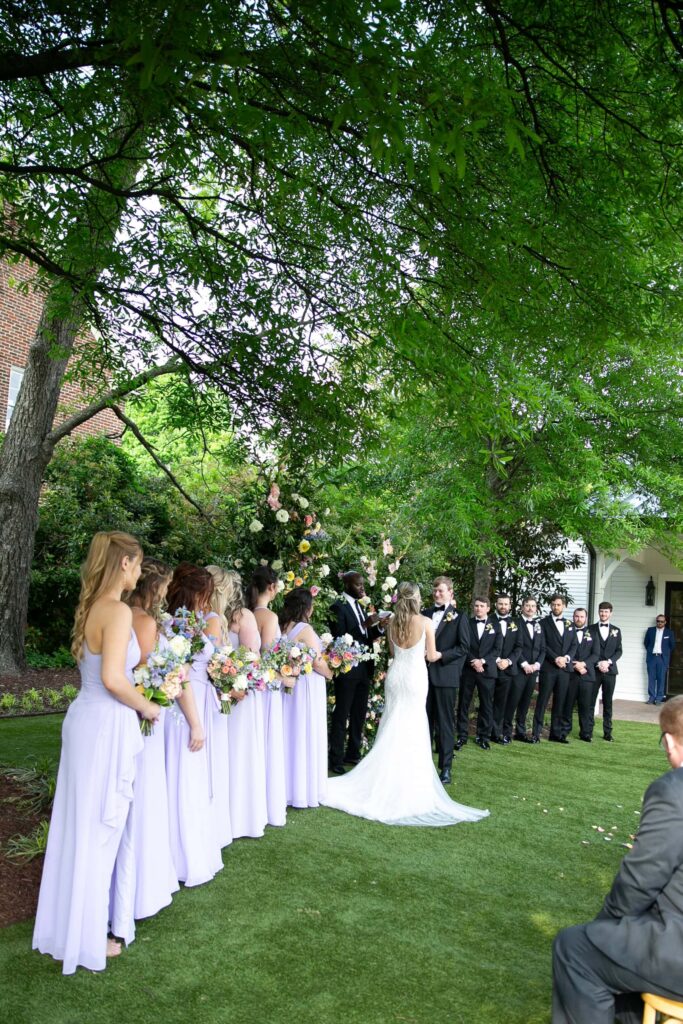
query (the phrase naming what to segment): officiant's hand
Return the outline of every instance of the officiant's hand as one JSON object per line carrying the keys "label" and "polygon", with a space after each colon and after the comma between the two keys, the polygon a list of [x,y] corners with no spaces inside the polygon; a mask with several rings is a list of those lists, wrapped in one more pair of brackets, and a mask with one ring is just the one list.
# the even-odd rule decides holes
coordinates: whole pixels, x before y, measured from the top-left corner
{"label": "officiant's hand", "polygon": [[380,617],[377,613],[373,613],[368,615],[366,619],[366,623],[370,625],[375,625],[380,621]]}

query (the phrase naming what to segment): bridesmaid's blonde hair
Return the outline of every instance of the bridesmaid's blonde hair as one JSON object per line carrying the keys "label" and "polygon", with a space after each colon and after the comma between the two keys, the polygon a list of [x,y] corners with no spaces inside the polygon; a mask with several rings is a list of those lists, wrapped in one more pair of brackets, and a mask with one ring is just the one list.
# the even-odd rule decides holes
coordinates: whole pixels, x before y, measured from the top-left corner
{"label": "bridesmaid's blonde hair", "polygon": [[391,622],[391,630],[392,638],[402,644],[406,643],[409,638],[411,617],[420,613],[421,603],[420,590],[416,584],[409,582],[401,582],[398,587],[396,602],[394,606],[394,612]]}
{"label": "bridesmaid's blonde hair", "polygon": [[211,609],[217,613],[221,620],[221,629],[226,634],[230,624],[237,615],[241,612],[245,605],[240,574],[231,570],[226,570],[216,565],[210,565],[205,567],[214,579],[214,591],[211,601]]}
{"label": "bridesmaid's blonde hair", "polygon": [[136,538],[129,534],[118,531],[97,532],[93,537],[86,560],[81,568],[81,590],[73,627],[71,651],[76,661],[80,660],[84,641],[86,620],[95,601],[113,587],[121,568],[121,561],[125,556],[131,559],[142,558],[142,549]]}

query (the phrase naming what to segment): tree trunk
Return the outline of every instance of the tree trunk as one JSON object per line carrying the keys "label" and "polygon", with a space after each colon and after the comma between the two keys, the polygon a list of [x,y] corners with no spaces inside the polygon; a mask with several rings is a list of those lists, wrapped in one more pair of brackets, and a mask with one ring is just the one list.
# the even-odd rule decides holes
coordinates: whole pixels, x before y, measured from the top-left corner
{"label": "tree trunk", "polygon": [[123,123],[123,111],[122,122],[112,134],[112,148],[115,159],[107,165],[107,182],[122,189],[118,195],[101,192],[94,186],[64,246],[64,252],[68,254],[70,280],[82,284],[72,284],[57,278],[48,294],[38,330],[30,349],[22,383],[0,455],[0,673],[18,673],[25,667],[24,646],[31,566],[38,520],[39,497],[45,469],[51,459],[55,442],[49,438],[58,404],[62,380],[77,335],[83,321],[86,290],[108,264],[111,250],[126,202],[126,190],[133,185],[144,155],[142,133]]}
{"label": "tree trunk", "polygon": [[483,560],[478,560],[475,564],[473,590],[473,598],[481,597],[490,600],[493,575],[493,564],[492,559],[488,558]]}
{"label": "tree trunk", "polygon": [[[45,311],[30,351],[19,396],[0,455],[0,673],[18,673],[24,668],[24,644],[31,566],[38,519],[38,502],[45,469],[52,455],[53,446],[45,440],[51,429],[58,403],[62,379],[79,325],[79,303],[75,300],[71,318],[51,318]],[[51,356],[55,344],[59,345],[60,358]]]}

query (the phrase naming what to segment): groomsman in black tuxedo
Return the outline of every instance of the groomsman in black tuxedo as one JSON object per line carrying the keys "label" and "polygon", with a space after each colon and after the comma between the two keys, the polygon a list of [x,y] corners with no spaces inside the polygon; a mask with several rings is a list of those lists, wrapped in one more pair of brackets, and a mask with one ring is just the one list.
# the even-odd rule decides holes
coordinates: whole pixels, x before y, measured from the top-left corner
{"label": "groomsman in black tuxedo", "polygon": [[517,622],[521,639],[521,649],[519,659],[519,671],[511,680],[503,721],[503,737],[523,742],[532,743],[531,738],[526,735],[526,720],[532,696],[538,682],[539,672],[545,657],[545,640],[543,631],[537,617],[537,604],[534,598],[524,597],[522,604],[522,612]]}
{"label": "groomsman in black tuxedo", "polygon": [[451,783],[451,769],[454,750],[455,708],[463,665],[468,652],[470,635],[468,617],[458,612],[453,595],[453,582],[448,576],[438,576],[433,583],[433,605],[423,612],[434,623],[436,648],[442,655],[441,659],[428,665],[429,683],[427,701],[427,711],[431,739],[436,734],[440,779],[445,784]]}
{"label": "groomsman in black tuxedo", "polygon": [[[335,704],[330,727],[329,752],[329,767],[334,774],[345,774],[344,763],[354,765],[359,763],[362,737],[367,710],[370,686],[374,669],[374,661],[364,661],[347,673],[338,675],[335,680]],[[342,578],[345,593],[332,604],[330,611],[330,630],[334,638],[348,633],[356,641],[368,648],[379,635],[378,615],[366,616],[360,602],[365,596],[363,576],[357,572],[346,572]],[[348,721],[348,742],[345,748]]]}
{"label": "groomsman in black tuxedo", "polygon": [[593,729],[595,666],[599,657],[599,644],[597,631],[587,624],[588,614],[586,608],[576,608],[573,613],[573,620],[576,631],[577,645],[572,666],[572,672],[565,711],[568,722],[568,732],[571,732],[574,702],[578,701],[579,731],[579,738],[586,742],[591,742]]}
{"label": "groomsman in black tuxedo", "polygon": [[591,631],[596,630],[599,642],[599,656],[596,666],[596,680],[594,686],[593,706],[595,703],[602,687],[603,715],[603,738],[610,743],[613,739],[612,728],[613,697],[618,671],[617,664],[622,655],[622,631],[611,623],[613,607],[609,601],[602,601],[598,607],[599,621],[591,626]]}
{"label": "groomsman in black tuxedo", "polygon": [[532,742],[540,742],[545,710],[552,694],[553,699],[549,740],[567,745],[565,707],[570,680],[571,667],[576,647],[576,633],[572,620],[564,616],[565,600],[561,595],[555,594],[551,599],[551,611],[541,622],[546,647],[545,658],[540,670],[539,690],[533,722]]}
{"label": "groomsman in black tuxedo", "polygon": [[508,698],[512,684],[519,674],[519,662],[522,646],[522,635],[518,624],[511,614],[511,599],[508,594],[502,593],[497,596],[495,615],[490,618],[496,621],[502,634],[502,646],[501,653],[496,662],[498,675],[495,685],[493,709],[493,727],[490,739],[504,746],[511,742],[511,737],[504,732],[504,716]]}
{"label": "groomsman in black tuxedo", "polygon": [[458,737],[454,748],[457,752],[468,742],[468,728],[469,710],[475,687],[478,691],[479,710],[475,743],[483,750],[490,750],[489,739],[492,727],[493,707],[493,698],[498,671],[496,663],[501,654],[503,637],[498,623],[489,619],[490,604],[487,598],[479,597],[473,601],[474,616],[469,618],[470,632],[470,644],[462,675],[457,721]]}

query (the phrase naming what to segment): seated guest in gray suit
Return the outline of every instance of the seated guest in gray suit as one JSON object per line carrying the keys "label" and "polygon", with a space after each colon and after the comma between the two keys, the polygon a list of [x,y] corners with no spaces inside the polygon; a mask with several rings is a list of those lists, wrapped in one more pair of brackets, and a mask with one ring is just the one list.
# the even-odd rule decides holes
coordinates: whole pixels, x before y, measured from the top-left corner
{"label": "seated guest in gray suit", "polygon": [[565,929],[556,936],[553,949],[553,993],[552,1024],[611,1024],[616,1017],[624,1024],[637,1024],[642,1018],[641,992],[649,992],[683,1002],[683,971],[681,965],[683,939],[683,696],[667,701],[660,714],[661,741],[672,769],[650,785],[644,797],[638,834],[631,851],[626,854],[600,913],[593,922]]}

